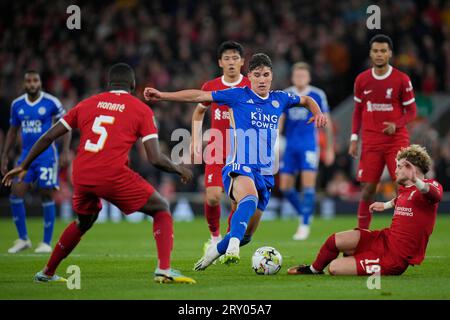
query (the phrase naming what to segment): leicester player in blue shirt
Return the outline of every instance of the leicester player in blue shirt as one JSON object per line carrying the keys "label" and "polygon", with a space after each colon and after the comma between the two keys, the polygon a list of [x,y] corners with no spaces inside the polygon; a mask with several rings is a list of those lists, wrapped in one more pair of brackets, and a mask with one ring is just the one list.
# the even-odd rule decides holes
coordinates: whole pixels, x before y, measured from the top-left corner
{"label": "leicester player in blue shirt", "polygon": [[[280,189],[285,197],[292,204],[300,218],[299,225],[296,232],[293,237],[294,240],[304,240],[308,238],[310,231],[311,216],[313,215],[315,206],[315,189],[320,150],[318,144],[318,133],[313,124],[306,124],[312,115],[309,110],[302,108],[289,108],[284,111],[284,115],[280,118],[280,132],[282,132],[284,127],[286,142],[286,146],[283,158],[280,165]],[[311,78],[309,65],[303,62],[297,62],[292,68],[292,84],[294,85],[284,90],[293,94],[302,95],[306,95],[314,99],[320,107],[322,112],[327,118],[327,125],[324,129],[327,137],[327,143],[324,154],[324,163],[327,167],[332,164],[335,156],[333,146],[332,127],[326,95],[323,90],[310,85]],[[297,173],[301,174],[302,197],[300,198],[295,187],[296,177]]]}
{"label": "leicester player in blue shirt", "polygon": [[326,119],[316,102],[311,97],[294,95],[283,91],[270,91],[273,76],[271,59],[265,54],[259,52],[250,59],[248,77],[251,83],[252,88],[244,87],[210,92],[198,90],[184,90],[176,92],[161,92],[153,88],[145,88],[144,97],[148,100],[159,100],[185,102],[214,102],[228,105],[230,109],[230,135],[231,147],[227,158],[227,162],[222,171],[224,187],[230,198],[237,204],[237,208],[231,220],[230,232],[217,244],[209,246],[205,254],[195,266],[195,270],[204,270],[220,256],[225,255],[223,262],[227,264],[236,263],[240,260],[239,247],[249,242],[267,205],[274,182],[273,176],[277,169],[275,146],[278,133],[278,120],[285,108],[302,105],[311,110],[314,116],[309,120],[315,122],[316,127],[322,127],[326,125]]}
{"label": "leicester player in blue shirt", "polygon": [[[21,131],[22,145],[22,151],[18,163],[24,160],[33,145],[52,125],[53,118],[59,119],[65,114],[65,110],[59,100],[53,96],[40,90],[42,86],[40,75],[35,71],[27,71],[24,77],[24,86],[26,93],[14,100],[11,107],[10,127],[8,131],[1,159],[1,170],[3,175],[8,171],[9,153],[14,146],[18,132]],[[52,196],[53,192],[58,186],[58,155],[55,145],[51,145],[48,149],[43,152],[32,164],[23,180],[14,182],[11,189],[10,201],[13,217],[19,237],[8,251],[10,253],[16,253],[32,246],[26,227],[26,216],[24,202],[24,197],[32,183],[36,183],[41,197],[44,216],[44,231],[43,240],[34,251],[38,253],[51,253],[51,242],[56,210]],[[68,161],[68,152],[70,141],[70,135],[64,140],[60,163],[64,166]]]}

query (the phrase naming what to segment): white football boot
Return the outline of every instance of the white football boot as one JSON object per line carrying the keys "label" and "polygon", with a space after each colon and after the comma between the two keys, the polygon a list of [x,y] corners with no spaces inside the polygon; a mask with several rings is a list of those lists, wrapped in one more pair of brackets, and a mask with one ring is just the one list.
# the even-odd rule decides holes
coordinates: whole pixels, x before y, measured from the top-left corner
{"label": "white football boot", "polygon": [[229,265],[231,264],[235,264],[239,263],[240,259],[239,253],[240,251],[239,244],[240,246],[240,240],[234,237],[230,239],[229,244],[225,253],[224,258],[222,263]]}
{"label": "white football boot", "polygon": [[18,239],[14,241],[14,245],[10,248],[8,249],[8,253],[17,253],[24,250],[32,247],[32,245],[31,240],[27,239],[27,240]]}
{"label": "white football boot", "polygon": [[205,270],[208,266],[212,264],[215,260],[221,256],[217,249],[217,244],[211,244],[207,249],[205,254],[203,256],[194,266],[194,270],[197,271],[201,271]]}
{"label": "white football boot", "polygon": [[305,240],[309,237],[310,231],[310,226],[308,225],[300,225],[297,230],[293,237],[293,240]]}
{"label": "white football boot", "polygon": [[48,244],[43,242],[42,241],[34,251],[36,253],[51,253],[52,251],[52,247]]}

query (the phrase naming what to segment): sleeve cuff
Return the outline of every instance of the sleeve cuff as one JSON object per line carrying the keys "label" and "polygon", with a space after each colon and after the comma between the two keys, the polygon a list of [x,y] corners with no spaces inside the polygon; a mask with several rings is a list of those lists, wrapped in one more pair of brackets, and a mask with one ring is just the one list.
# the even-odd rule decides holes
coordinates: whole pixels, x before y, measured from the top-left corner
{"label": "sleeve cuff", "polygon": [[415,98],[413,98],[407,101],[402,103],[403,107],[404,106],[408,105],[414,102],[415,100]]}
{"label": "sleeve cuff", "polygon": [[66,130],[67,128],[70,132],[72,130],[71,126],[62,118],[58,120],[66,127]]}
{"label": "sleeve cuff", "polygon": [[359,103],[363,102],[362,101],[362,100],[355,96],[354,95],[354,100]]}
{"label": "sleeve cuff", "polygon": [[158,138],[158,134],[150,134],[142,138],[142,142],[144,142],[151,139]]}
{"label": "sleeve cuff", "polygon": [[352,134],[350,138],[350,141],[358,141],[358,135],[356,134]]}

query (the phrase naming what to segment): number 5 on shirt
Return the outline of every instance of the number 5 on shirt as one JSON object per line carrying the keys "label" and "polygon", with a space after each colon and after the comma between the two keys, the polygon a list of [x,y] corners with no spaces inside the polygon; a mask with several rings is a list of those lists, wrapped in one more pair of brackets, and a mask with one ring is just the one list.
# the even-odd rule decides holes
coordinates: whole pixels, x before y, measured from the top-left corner
{"label": "number 5 on shirt", "polygon": [[99,115],[101,116],[96,117],[92,127],[92,131],[100,136],[97,142],[98,143],[92,143],[90,139],[87,140],[84,149],[87,151],[96,153],[102,150],[106,141],[108,134],[106,128],[101,124],[113,124],[115,120],[115,118],[111,116]]}

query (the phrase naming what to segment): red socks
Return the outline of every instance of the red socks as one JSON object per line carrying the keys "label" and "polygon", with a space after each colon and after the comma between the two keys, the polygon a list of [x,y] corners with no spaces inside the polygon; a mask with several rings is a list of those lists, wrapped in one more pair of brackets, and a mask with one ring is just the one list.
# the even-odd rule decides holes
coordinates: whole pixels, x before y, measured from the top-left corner
{"label": "red socks", "polygon": [[369,210],[369,206],[374,202],[372,201],[361,200],[359,203],[358,212],[358,227],[361,229],[369,229],[371,221],[371,214]]}
{"label": "red socks", "polygon": [[44,273],[49,276],[53,276],[56,269],[63,259],[69,255],[79,242],[83,234],[78,228],[75,221],[66,227],[54,249],[46,266],[44,270]]}
{"label": "red socks", "polygon": [[156,243],[157,248],[158,260],[158,267],[161,269],[169,269],[170,267],[171,252],[173,248],[173,226],[172,217],[170,213],[166,211],[161,211],[153,214],[153,232]]}
{"label": "red socks", "polygon": [[221,210],[220,205],[212,206],[205,202],[204,207],[204,212],[208,225],[210,231],[212,235],[212,236],[216,237],[220,235],[220,220]]}
{"label": "red socks", "polygon": [[335,235],[335,233],[328,238],[322,246],[315,260],[312,265],[315,270],[319,271],[323,271],[328,264],[335,259],[336,259],[339,254],[339,251],[336,246]]}
{"label": "red socks", "polygon": [[233,215],[235,211],[231,211],[228,218],[228,221],[227,234],[230,230],[231,224],[231,220]]}

